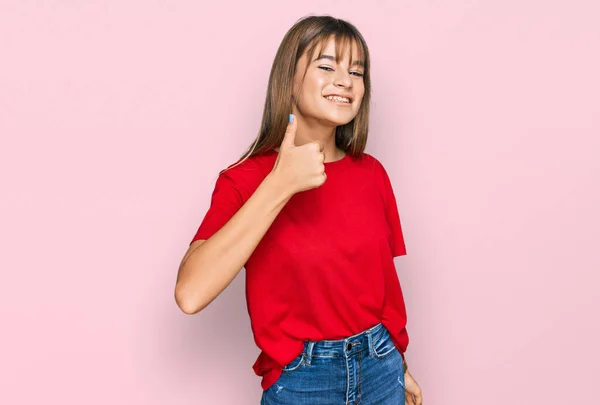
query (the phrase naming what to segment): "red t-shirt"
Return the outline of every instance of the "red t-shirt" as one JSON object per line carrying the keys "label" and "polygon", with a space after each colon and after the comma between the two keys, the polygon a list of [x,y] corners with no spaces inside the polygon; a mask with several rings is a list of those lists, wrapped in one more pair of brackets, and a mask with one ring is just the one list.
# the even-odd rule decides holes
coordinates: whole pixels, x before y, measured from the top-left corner
{"label": "red t-shirt", "polygon": [[[405,326],[407,319],[402,291],[392,257],[407,254],[395,198],[389,178],[382,164],[371,155],[364,153],[359,157],[346,156],[341,160],[325,163],[326,181],[322,186],[294,194],[280,212],[246,263],[246,300],[255,342],[262,351],[253,366],[254,372],[262,378],[261,386],[265,390],[279,378],[282,368],[302,352],[305,340],[340,339],[356,334],[380,322],[387,328],[396,347],[403,356],[409,340]],[[278,153],[273,150],[263,155],[250,157],[240,164],[221,173],[216,181],[210,207],[192,240],[207,239],[223,226],[250,197],[273,167]]]}

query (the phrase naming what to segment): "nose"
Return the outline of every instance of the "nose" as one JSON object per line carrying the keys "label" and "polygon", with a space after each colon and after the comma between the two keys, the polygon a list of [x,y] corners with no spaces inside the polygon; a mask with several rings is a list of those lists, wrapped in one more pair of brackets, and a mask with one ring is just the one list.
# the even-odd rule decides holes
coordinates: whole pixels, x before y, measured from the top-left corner
{"label": "nose", "polygon": [[336,69],[336,74],[334,78],[334,85],[337,87],[344,87],[348,88],[352,85],[352,81],[349,73],[345,71],[343,70],[345,69]]}

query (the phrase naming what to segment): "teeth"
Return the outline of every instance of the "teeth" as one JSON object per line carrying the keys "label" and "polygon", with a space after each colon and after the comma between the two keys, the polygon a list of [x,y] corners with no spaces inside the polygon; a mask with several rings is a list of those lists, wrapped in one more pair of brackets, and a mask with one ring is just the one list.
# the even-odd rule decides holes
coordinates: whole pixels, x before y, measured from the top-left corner
{"label": "teeth", "polygon": [[341,97],[337,96],[327,96],[326,99],[334,101],[339,101],[348,103],[350,102],[348,98]]}

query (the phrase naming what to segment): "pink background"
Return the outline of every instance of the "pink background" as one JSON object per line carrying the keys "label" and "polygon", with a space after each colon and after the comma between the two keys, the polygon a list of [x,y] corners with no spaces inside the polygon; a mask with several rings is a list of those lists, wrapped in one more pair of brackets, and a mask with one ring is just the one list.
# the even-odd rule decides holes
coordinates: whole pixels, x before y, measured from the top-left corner
{"label": "pink background", "polygon": [[251,367],[257,355],[246,311],[243,273],[202,313],[188,317],[176,307],[172,292],[179,263],[205,212],[218,171],[234,161],[253,140],[259,127],[270,65],[285,31],[303,15],[327,13],[354,22],[364,35],[372,53],[373,108],[368,152],[382,160],[393,180],[409,253],[396,261],[408,308],[410,343],[406,357],[428,405],[593,404],[600,371],[599,328],[600,152],[600,8],[595,1],[303,1],[205,2],[193,1],[46,1],[0,0],[0,156],[1,196],[0,315],[0,404],[145,404],[258,404],[261,390]]}

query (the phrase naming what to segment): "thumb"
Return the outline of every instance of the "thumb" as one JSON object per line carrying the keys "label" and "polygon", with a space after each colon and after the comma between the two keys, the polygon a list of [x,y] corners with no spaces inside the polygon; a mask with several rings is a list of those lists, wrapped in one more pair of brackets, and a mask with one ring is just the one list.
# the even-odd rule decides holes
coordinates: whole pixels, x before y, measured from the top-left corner
{"label": "thumb", "polygon": [[297,124],[296,120],[293,114],[290,114],[289,117],[290,121],[287,126],[285,134],[281,144],[281,148],[291,148],[295,147],[295,139]]}

